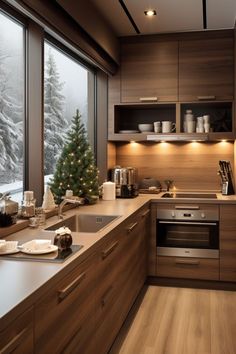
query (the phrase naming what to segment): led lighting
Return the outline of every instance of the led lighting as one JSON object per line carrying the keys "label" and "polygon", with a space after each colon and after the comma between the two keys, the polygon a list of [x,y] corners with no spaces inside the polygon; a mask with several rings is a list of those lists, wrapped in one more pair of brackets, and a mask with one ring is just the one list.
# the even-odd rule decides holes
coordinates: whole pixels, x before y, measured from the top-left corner
{"label": "led lighting", "polygon": [[136,142],[134,140],[130,140],[130,144],[135,144]]}
{"label": "led lighting", "polygon": [[227,140],[226,139],[222,139],[221,142],[227,142]]}
{"label": "led lighting", "polygon": [[148,11],[144,11],[144,14],[149,17],[155,16],[156,15],[156,11],[154,10],[146,10]]}

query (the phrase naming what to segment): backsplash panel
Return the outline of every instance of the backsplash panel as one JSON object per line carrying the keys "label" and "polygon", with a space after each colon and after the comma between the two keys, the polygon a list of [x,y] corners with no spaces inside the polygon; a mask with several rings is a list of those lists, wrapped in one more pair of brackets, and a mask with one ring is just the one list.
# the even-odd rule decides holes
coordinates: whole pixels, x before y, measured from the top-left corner
{"label": "backsplash panel", "polygon": [[152,144],[154,143],[118,143],[116,147],[116,164],[126,167],[130,166],[138,168],[138,182],[147,177],[152,177],[158,179],[164,188],[164,180],[169,179],[174,180],[174,185],[177,189],[196,190],[221,190],[220,178],[217,174],[219,160],[229,160],[233,169],[234,167],[234,142],[225,142],[203,143],[198,142],[180,143],[167,143],[167,142]]}

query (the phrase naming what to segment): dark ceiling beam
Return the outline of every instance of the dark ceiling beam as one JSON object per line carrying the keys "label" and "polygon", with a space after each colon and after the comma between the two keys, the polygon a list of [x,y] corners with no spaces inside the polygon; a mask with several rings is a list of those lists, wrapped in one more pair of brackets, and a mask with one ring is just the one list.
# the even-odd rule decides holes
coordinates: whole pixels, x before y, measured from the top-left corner
{"label": "dark ceiling beam", "polygon": [[130,22],[135,30],[137,34],[140,34],[140,31],[134,20],[131,15],[123,0],[119,0],[119,2],[123,9]]}

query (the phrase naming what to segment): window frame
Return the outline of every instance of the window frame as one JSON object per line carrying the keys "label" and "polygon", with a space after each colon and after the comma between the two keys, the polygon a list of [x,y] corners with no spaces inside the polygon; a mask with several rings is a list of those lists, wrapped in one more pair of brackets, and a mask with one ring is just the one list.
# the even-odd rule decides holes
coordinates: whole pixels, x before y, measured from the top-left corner
{"label": "window frame", "polygon": [[[90,58],[84,59],[87,56],[79,49],[61,37],[49,26],[41,21],[36,20],[34,16],[21,8],[10,6],[0,0],[0,9],[7,15],[24,26],[25,40],[25,46],[24,50],[25,56],[25,88],[24,136],[24,165],[23,190],[33,190],[38,205],[41,205],[44,192],[44,165],[43,161],[44,153],[44,139],[43,135],[44,131],[43,127],[44,119],[44,104],[43,100],[44,94],[44,40],[48,41],[64,52],[65,54],[70,56],[90,72],[88,86],[88,117],[95,117],[92,121],[94,141],[91,145],[94,150],[95,159],[100,172],[100,181],[106,178],[107,173],[106,169],[107,153],[107,96],[107,75]],[[98,134],[101,121],[103,126],[103,131]],[[98,101],[102,98],[102,102]],[[94,103],[91,106],[90,102]],[[99,166],[102,160],[101,167]]]}

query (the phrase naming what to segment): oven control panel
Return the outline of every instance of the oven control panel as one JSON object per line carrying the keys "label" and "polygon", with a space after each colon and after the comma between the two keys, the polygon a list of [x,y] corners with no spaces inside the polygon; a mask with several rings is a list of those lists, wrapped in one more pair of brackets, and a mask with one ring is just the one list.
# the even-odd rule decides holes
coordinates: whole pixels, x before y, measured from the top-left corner
{"label": "oven control panel", "polygon": [[183,209],[185,210],[177,209],[173,210],[163,209],[158,209],[157,212],[157,219],[162,220],[193,220],[198,221],[202,220],[211,221],[215,221],[219,220],[219,214],[218,210],[189,210]]}

